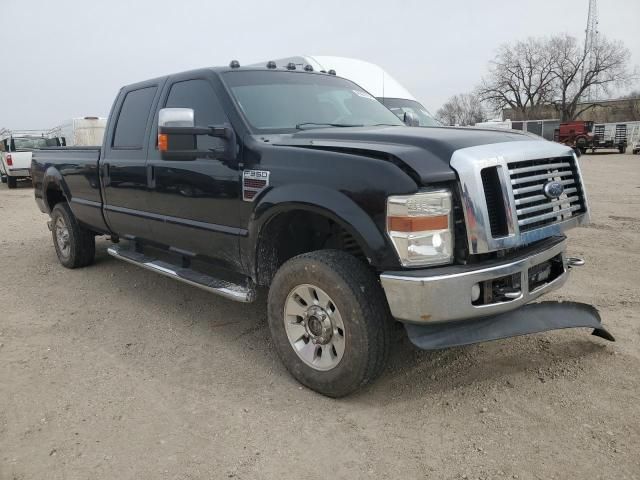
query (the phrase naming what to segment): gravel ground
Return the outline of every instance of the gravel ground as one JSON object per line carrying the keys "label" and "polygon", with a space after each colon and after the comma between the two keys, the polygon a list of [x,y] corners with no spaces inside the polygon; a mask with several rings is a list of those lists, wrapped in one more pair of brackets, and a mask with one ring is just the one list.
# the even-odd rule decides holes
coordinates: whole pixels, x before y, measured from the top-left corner
{"label": "gravel ground", "polygon": [[435,352],[418,351],[400,334],[394,343],[390,366],[374,385],[344,400],[331,400],[299,386],[284,370],[269,343],[264,304],[239,305],[108,257],[104,239],[98,242],[97,262],[91,268],[69,271],[58,265],[44,216],[36,209],[31,188],[0,189],[0,479],[164,479],[227,478],[250,479],[403,478],[640,479],[640,173],[640,157],[629,155],[584,155],[581,161],[589,189],[593,224],[571,232],[570,254],[584,257],[587,262],[554,297],[592,303],[599,307],[605,323],[618,340],[614,345],[592,336],[584,329],[554,332]]}

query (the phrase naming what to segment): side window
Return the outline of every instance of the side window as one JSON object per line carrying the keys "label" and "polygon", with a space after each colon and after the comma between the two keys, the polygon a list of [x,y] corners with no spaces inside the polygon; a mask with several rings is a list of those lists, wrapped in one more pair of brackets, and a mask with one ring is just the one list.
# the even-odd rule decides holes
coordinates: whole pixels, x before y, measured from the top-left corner
{"label": "side window", "polygon": [[[165,107],[172,108],[190,108],[194,110],[195,120],[195,125],[203,127],[211,125],[220,125],[228,122],[226,116],[212,87],[206,80],[197,79],[174,83],[171,87],[166,103]],[[197,137],[198,146],[198,150],[217,149],[224,147],[222,139],[202,135]]]}
{"label": "side window", "polygon": [[113,141],[113,148],[137,148],[141,149],[145,139],[145,132],[148,118],[151,107],[156,91],[157,87],[149,87],[128,92],[121,107],[116,126]]}

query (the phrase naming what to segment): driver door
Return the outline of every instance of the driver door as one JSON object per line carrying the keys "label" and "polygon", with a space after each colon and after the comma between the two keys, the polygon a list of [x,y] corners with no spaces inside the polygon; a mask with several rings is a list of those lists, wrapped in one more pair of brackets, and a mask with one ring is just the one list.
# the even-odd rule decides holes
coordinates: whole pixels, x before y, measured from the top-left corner
{"label": "driver door", "polygon": [[[164,220],[153,222],[154,236],[161,243],[192,255],[203,255],[227,267],[235,269],[239,264],[239,236],[246,232],[240,225],[239,205],[242,201],[240,189],[240,174],[238,162],[230,162],[215,158],[203,157],[187,160],[162,160],[156,144],[149,146],[148,167],[149,188],[150,192],[148,210]],[[183,107],[194,109],[196,126],[204,126],[230,124],[219,101],[209,78],[188,78],[177,76],[171,78],[167,84],[159,108]],[[198,151],[223,148],[222,139],[202,135],[197,137]],[[157,114],[154,126],[157,132]]]}

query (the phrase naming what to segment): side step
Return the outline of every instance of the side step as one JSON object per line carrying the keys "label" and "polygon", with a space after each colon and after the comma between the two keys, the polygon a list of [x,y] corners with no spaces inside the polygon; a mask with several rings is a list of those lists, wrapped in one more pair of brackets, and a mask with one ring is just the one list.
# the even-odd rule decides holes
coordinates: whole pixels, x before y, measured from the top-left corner
{"label": "side step", "polygon": [[107,249],[109,255],[163,275],[239,302],[251,302],[255,300],[256,294],[254,289],[231,283],[190,269],[177,266],[164,261],[151,258],[142,254],[120,246],[112,246]]}

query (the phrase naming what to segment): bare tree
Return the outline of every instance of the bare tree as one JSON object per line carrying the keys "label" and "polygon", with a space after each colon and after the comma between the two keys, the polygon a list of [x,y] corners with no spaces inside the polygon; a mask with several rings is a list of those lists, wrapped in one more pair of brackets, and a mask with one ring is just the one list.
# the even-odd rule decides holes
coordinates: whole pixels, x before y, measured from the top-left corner
{"label": "bare tree", "polygon": [[630,119],[635,121],[640,120],[640,90],[632,90],[629,94],[623,97],[629,99],[630,103]]}
{"label": "bare tree", "polygon": [[497,54],[490,64],[489,73],[482,81],[478,89],[478,95],[481,100],[486,102],[496,110],[511,108],[521,113],[523,119],[535,118],[553,97],[554,70],[555,58],[550,54],[546,40],[529,38],[525,41],[519,41],[513,45],[504,44],[499,49]]}
{"label": "bare tree", "polygon": [[471,93],[467,94],[462,94],[452,96],[436,113],[436,118],[442,123],[446,125],[472,125],[486,120],[486,116],[480,100],[476,95]]}
{"label": "bare tree", "polygon": [[630,52],[621,42],[608,40],[601,35],[593,46],[587,50],[573,37],[566,35],[552,37],[548,43],[548,50],[552,63],[554,94],[552,102],[560,114],[561,121],[568,121],[576,119],[579,115],[590,109],[595,107],[598,103],[581,104],[585,99],[586,92],[595,91],[597,96],[605,96],[610,94],[612,88],[624,85],[633,78],[633,74],[628,70]]}
{"label": "bare tree", "polygon": [[497,110],[510,108],[519,113],[523,120],[541,118],[549,106],[556,109],[562,121],[571,121],[595,105],[582,105],[588,92],[595,92],[599,95],[609,95],[613,88],[627,84],[636,75],[629,71],[630,52],[621,42],[609,40],[602,36],[587,49],[574,37],[567,35],[558,35],[553,37],[538,39],[530,38],[512,45],[506,44],[501,46],[497,54],[490,64],[489,73],[482,81],[478,89],[480,99],[487,102]]}

